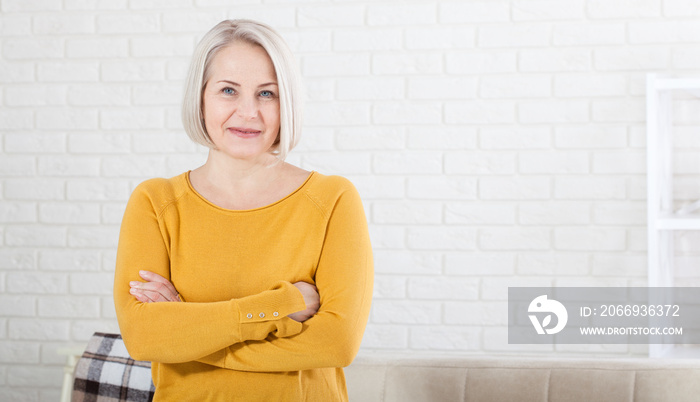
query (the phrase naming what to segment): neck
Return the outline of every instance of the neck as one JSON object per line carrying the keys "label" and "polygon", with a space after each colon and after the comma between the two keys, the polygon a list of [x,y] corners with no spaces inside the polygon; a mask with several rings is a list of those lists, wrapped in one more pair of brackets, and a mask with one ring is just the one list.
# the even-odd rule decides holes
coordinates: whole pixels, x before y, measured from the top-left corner
{"label": "neck", "polygon": [[241,189],[260,186],[269,183],[275,179],[279,174],[280,169],[285,164],[278,161],[274,155],[266,154],[254,160],[237,159],[225,156],[218,151],[212,149],[205,164],[196,170],[206,182],[215,187],[222,189],[226,188],[231,189]]}

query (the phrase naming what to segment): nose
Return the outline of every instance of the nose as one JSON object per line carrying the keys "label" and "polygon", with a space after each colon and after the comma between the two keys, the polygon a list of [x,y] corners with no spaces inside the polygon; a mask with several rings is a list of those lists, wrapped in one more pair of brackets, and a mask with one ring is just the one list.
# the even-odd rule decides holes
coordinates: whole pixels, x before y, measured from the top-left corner
{"label": "nose", "polygon": [[253,97],[248,96],[244,96],[239,99],[236,111],[238,115],[242,117],[247,120],[251,119],[255,119],[258,115],[259,111],[259,106],[257,100]]}

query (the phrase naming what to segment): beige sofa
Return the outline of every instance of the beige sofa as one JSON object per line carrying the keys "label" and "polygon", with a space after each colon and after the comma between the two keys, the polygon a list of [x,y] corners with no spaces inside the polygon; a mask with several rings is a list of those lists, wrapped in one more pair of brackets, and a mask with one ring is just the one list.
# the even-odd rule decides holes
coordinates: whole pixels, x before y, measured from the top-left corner
{"label": "beige sofa", "polygon": [[499,401],[536,402],[574,402],[581,401],[610,402],[671,402],[700,401],[700,360],[612,359],[536,359],[497,357],[493,358],[420,358],[364,357],[360,356],[346,371],[350,402],[492,402]]}

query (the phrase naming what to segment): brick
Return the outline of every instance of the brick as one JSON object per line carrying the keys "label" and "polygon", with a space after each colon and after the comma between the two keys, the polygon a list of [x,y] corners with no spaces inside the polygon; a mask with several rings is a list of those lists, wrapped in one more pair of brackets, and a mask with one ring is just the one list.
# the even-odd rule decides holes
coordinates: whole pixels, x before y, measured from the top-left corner
{"label": "brick", "polygon": [[576,0],[564,2],[553,0],[520,0],[514,2],[511,7],[513,21],[540,21],[563,20],[580,20],[585,18],[585,2],[582,0]]}
{"label": "brick", "polygon": [[[158,154],[181,153],[191,153],[195,151],[197,147],[184,133],[175,133],[141,132],[134,135],[132,140],[133,146],[133,150],[138,153],[154,153]],[[302,143],[307,142],[310,130],[305,130]],[[128,152],[128,145],[123,149]],[[124,135],[128,139],[128,136]]]}
{"label": "brick", "polygon": [[394,77],[372,78],[368,77],[366,78],[346,78],[339,80],[336,85],[336,98],[339,100],[364,100],[368,101],[387,100],[401,100],[405,98],[405,84],[403,78]]}
{"label": "brick", "polygon": [[100,127],[107,130],[126,130],[147,129],[162,128],[164,124],[164,117],[162,108],[142,108],[113,109],[100,111]]}
{"label": "brick", "polygon": [[[293,6],[294,3],[287,3],[281,2],[273,7],[269,7],[266,3],[258,7],[246,7],[245,14],[247,18],[262,22],[274,27],[279,30],[282,30],[282,35],[286,38],[286,32],[282,29],[287,28],[296,28],[296,7]],[[228,16],[229,19],[236,18],[240,18],[240,11],[234,8],[229,11]]]}
{"label": "brick", "polygon": [[441,308],[441,303],[436,301],[414,300],[376,300],[372,303],[375,307],[372,312],[371,318],[373,323],[394,324],[440,324],[442,315]]}
{"label": "brick", "polygon": [[326,102],[322,103],[316,103],[310,104],[304,117],[304,123],[310,126],[325,126],[340,127],[347,126],[368,125],[370,121],[370,112],[369,105],[365,102]]}
{"label": "brick", "polygon": [[408,178],[407,194],[409,198],[414,199],[453,200],[471,200],[476,198],[477,188],[477,178],[454,177],[441,175],[443,176],[412,176]]}
{"label": "brick", "polygon": [[[515,277],[498,276],[500,277],[487,277],[482,279],[481,300],[499,300],[505,302],[508,297],[508,287],[552,287],[554,280],[550,277],[538,277],[534,278],[514,276]],[[504,308],[504,312],[508,309]]]}
{"label": "brick", "polygon": [[335,150],[333,129],[330,127],[310,127],[305,129],[300,142],[295,149],[295,153],[309,151],[331,151]]}
{"label": "brick", "polygon": [[74,296],[70,297],[62,296],[50,296],[46,297],[40,297],[38,301],[38,317],[66,318],[100,318],[100,300],[96,297]]}
{"label": "brick", "polygon": [[0,9],[4,12],[24,12],[39,11],[43,12],[51,10],[61,10],[62,0],[3,0],[2,4]]}
{"label": "brick", "polygon": [[368,54],[358,53],[345,54],[341,53],[331,55],[323,54],[314,54],[304,55],[301,59],[301,70],[304,77],[355,76],[364,76],[369,75],[370,69],[370,59]]}
{"label": "brick", "polygon": [[5,233],[5,240],[7,245],[18,247],[60,247],[66,245],[66,230],[60,227],[32,226],[11,226],[6,228]]}
{"label": "brick", "polygon": [[661,0],[618,0],[614,1],[604,0],[589,0],[587,3],[587,13],[589,18],[598,19],[596,18],[604,19],[635,18],[656,17],[661,15]]}
{"label": "brick", "polygon": [[646,225],[646,204],[642,202],[618,202],[614,203],[608,202],[604,204],[596,204],[593,209],[593,219],[594,223],[602,225],[637,226],[641,226]]}
{"label": "brick", "polygon": [[70,276],[70,289],[72,293],[84,295],[111,295],[113,290],[114,277],[114,273],[72,273]]}
{"label": "brick", "polygon": [[379,275],[375,276],[374,289],[374,293],[373,297],[376,299],[404,299],[406,296],[406,287],[407,279],[403,276],[397,276]]}
{"label": "brick", "polygon": [[516,103],[512,101],[496,100],[477,100],[471,101],[449,102],[445,104],[445,122],[449,124],[481,124],[485,125],[494,124],[502,124],[513,123],[515,120]]}
{"label": "brick", "polygon": [[0,82],[5,83],[33,82],[35,79],[35,72],[34,63],[24,62],[14,62],[16,61],[8,62],[0,61]]}
{"label": "brick", "polygon": [[[336,87],[335,79],[329,78],[311,78],[305,79],[305,94],[307,102],[328,101],[332,101],[336,99],[336,94],[335,85]],[[349,78],[345,78],[339,82],[339,85],[345,85]],[[353,96],[351,93],[346,96]],[[360,94],[363,98],[366,95]],[[363,81],[366,79],[358,79]],[[348,100],[344,98],[341,100]],[[360,92],[355,92],[356,94]]]}
{"label": "brick", "polygon": [[170,35],[166,36],[158,35],[151,37],[143,37],[136,39],[131,39],[130,42],[131,55],[135,57],[173,57],[177,56],[190,57],[194,48],[195,43],[190,35],[184,36]]}
{"label": "brick", "polygon": [[597,122],[640,122],[645,120],[646,116],[646,104],[644,99],[627,99],[625,100],[601,100],[593,101],[591,105],[593,120]]}
{"label": "brick", "polygon": [[302,159],[303,160],[302,167],[309,170],[316,170],[320,172],[343,172],[347,174],[369,174],[371,170],[370,154],[364,153],[352,153],[346,152],[344,153],[333,153],[313,154],[304,155]]}
{"label": "brick", "polygon": [[[283,36],[289,47],[294,54],[309,53],[330,52],[333,48],[333,38],[330,31],[318,31],[300,32],[296,30],[295,31],[282,33]],[[354,46],[349,44],[345,43],[349,46]],[[271,25],[277,27],[279,25]]]}
{"label": "brick", "polygon": [[[161,31],[165,33],[178,33],[191,32],[200,35],[206,32],[219,22],[226,18],[226,12],[222,10],[215,12],[193,12],[190,6],[184,5],[189,10],[177,11],[170,11],[164,12],[162,16]],[[165,0],[158,0],[163,3],[163,7],[155,7],[161,10],[165,8],[178,8],[183,7],[182,1],[178,2],[169,2]],[[145,2],[142,1],[130,4],[132,7],[147,8],[151,8],[148,1]],[[189,4],[190,0],[184,0]]]}
{"label": "brick", "polygon": [[685,46],[678,48],[672,49],[671,63],[671,67],[678,69],[696,69],[700,68],[700,48],[696,47]]}
{"label": "brick", "polygon": [[98,120],[97,111],[88,109],[70,108],[65,107],[61,108],[41,108],[36,110],[36,124],[37,128],[47,130],[83,130],[96,129]]}
{"label": "brick", "polygon": [[400,50],[403,45],[403,35],[402,30],[396,29],[371,29],[363,28],[359,30],[339,30],[334,32],[332,40],[332,48],[336,51],[368,51],[391,50]]}
{"label": "brick", "polygon": [[[39,341],[69,341],[69,321],[63,320],[52,320],[46,319],[42,320],[38,320],[34,318],[17,318],[9,320],[9,338],[16,340],[30,341],[34,340]],[[53,367],[51,370],[55,372],[60,372]]]}
{"label": "brick", "polygon": [[588,122],[590,114],[588,101],[581,100],[533,101],[522,101],[518,106],[518,119],[523,123],[579,123]]}
{"label": "brick", "polygon": [[63,153],[66,149],[66,136],[58,133],[25,133],[21,134],[5,134],[5,145],[4,149],[6,153]]}
{"label": "brick", "polygon": [[521,203],[518,207],[518,223],[525,225],[537,225],[541,226],[548,225],[560,225],[564,224],[573,225],[583,225],[591,223],[591,207],[589,203],[585,202],[559,202],[535,203]]}
{"label": "brick", "polygon": [[445,205],[445,223],[450,224],[485,225],[511,225],[515,224],[516,208],[514,205],[504,204],[484,203],[468,202],[470,203],[458,202],[447,202]]}
{"label": "brick", "polygon": [[128,181],[124,180],[86,179],[69,180],[66,186],[66,197],[68,200],[81,201],[115,201],[119,200],[126,201],[131,191]]}
{"label": "brick", "polygon": [[442,122],[442,105],[438,102],[427,102],[406,102],[374,103],[372,110],[372,122],[378,124],[438,124]]}
{"label": "brick", "polygon": [[41,175],[48,176],[62,177],[71,176],[98,176],[100,172],[100,164],[101,162],[99,157],[80,157],[63,155],[61,156],[45,156],[39,157],[38,166],[38,171]]}
{"label": "brick", "polygon": [[[65,10],[118,10],[127,8],[127,0],[65,0],[64,4]],[[137,3],[145,2],[149,0],[142,0]]]}
{"label": "brick", "polygon": [[8,341],[10,342],[3,342],[0,346],[0,362],[6,363],[39,364],[40,362],[40,344],[33,342],[30,343],[21,341],[17,342]]}
{"label": "brick", "polygon": [[132,177],[136,178],[149,177],[161,177],[165,176],[165,160],[161,157],[129,156],[108,156],[102,158],[102,167],[101,172],[103,177],[114,177],[119,178]]}
{"label": "brick", "polygon": [[88,85],[72,85],[67,92],[67,100],[69,105],[76,106],[127,106],[131,104],[131,87],[126,85],[86,84]]}
{"label": "brick", "polygon": [[296,12],[297,18],[297,22],[300,27],[333,27],[356,26],[364,25],[365,15],[365,10],[363,5],[336,5],[332,6],[317,5],[311,6],[299,7]]}
{"label": "brick", "polygon": [[536,149],[541,148],[550,148],[551,144],[551,135],[549,127],[530,127],[514,126],[512,127],[485,127],[481,128],[479,138],[480,148],[490,150]]}
{"label": "brick", "polygon": [[515,25],[496,24],[492,25],[481,25],[478,29],[478,46],[487,48],[494,47],[541,47],[550,45],[551,29],[547,24],[519,24]]}
{"label": "brick", "polygon": [[483,250],[544,250],[550,248],[551,235],[549,229],[531,228],[524,228],[518,227],[505,229],[497,228],[488,228],[480,229],[478,236],[478,247]]}
{"label": "brick", "polygon": [[547,277],[558,276],[566,276],[577,275],[581,276],[590,274],[589,257],[588,253],[556,253],[548,252],[542,253],[536,252],[534,253],[522,253],[517,256],[516,270],[519,275],[526,275]]}
{"label": "brick", "polygon": [[479,198],[486,200],[526,200],[549,199],[551,191],[549,177],[528,177],[506,178],[489,177],[479,179]]}
{"label": "brick", "polygon": [[120,330],[116,320],[112,319],[107,320],[103,319],[98,320],[94,319],[85,320],[77,319],[73,319],[71,327],[71,338],[77,341],[81,341],[87,343],[93,334],[98,331],[102,331],[106,333],[119,333]]}
{"label": "brick", "polygon": [[100,204],[72,203],[49,203],[41,204],[39,208],[39,218],[42,223],[75,224],[81,224],[100,223]]}
{"label": "brick", "polygon": [[499,22],[506,22],[510,21],[510,15],[511,11],[508,2],[473,1],[467,2],[461,2],[453,1],[451,2],[441,2],[439,5],[439,22],[444,23],[476,23]]}
{"label": "brick", "polygon": [[116,248],[118,242],[119,230],[117,227],[109,226],[87,226],[83,227],[72,227],[68,228],[68,232],[67,239],[69,247],[78,248]]}
{"label": "brick", "polygon": [[667,17],[685,17],[700,16],[700,9],[699,5],[695,2],[691,0],[665,0],[663,3],[663,15]]}
{"label": "brick", "polygon": [[4,198],[10,200],[59,200],[65,198],[65,183],[59,180],[51,179],[33,179],[23,178],[21,179],[10,179],[4,181]]}
{"label": "brick", "polygon": [[120,203],[121,204],[102,204],[101,219],[101,223],[103,224],[120,225],[124,214],[125,209],[125,205]]}
{"label": "brick", "polygon": [[123,133],[114,132],[101,134],[97,133],[83,134],[70,134],[68,138],[68,148],[71,153],[86,154],[93,154],[97,153],[104,154],[120,154],[130,152],[131,142],[130,135]]}
{"label": "brick", "polygon": [[558,148],[584,148],[588,149],[605,148],[623,148],[627,146],[627,129],[623,126],[606,125],[597,125],[575,126],[568,127],[564,126],[555,128],[555,143]]}
{"label": "brick", "polygon": [[697,25],[689,21],[664,21],[662,22],[637,22],[629,24],[629,33],[630,43],[635,44],[666,43],[672,43],[697,42],[700,38],[700,30]]}
{"label": "brick", "polygon": [[363,200],[384,199],[402,199],[405,195],[405,187],[404,180],[399,180],[394,176],[384,176],[373,174],[372,175],[354,176],[348,176],[357,188]]}
{"label": "brick", "polygon": [[439,202],[400,202],[380,201],[373,203],[372,212],[372,222],[380,224],[439,224],[442,220],[442,208]]}
{"label": "brick", "polygon": [[36,160],[34,157],[24,156],[4,156],[0,161],[0,176],[7,176],[18,177],[25,176],[33,176],[36,172]]}
{"label": "brick", "polygon": [[512,152],[486,152],[479,150],[474,151],[452,152],[445,154],[445,172],[449,174],[489,175],[498,174],[511,174],[516,172],[516,154]]}
{"label": "brick", "polygon": [[412,28],[405,31],[406,49],[412,50],[416,49],[421,50],[426,50],[445,49],[449,50],[470,48],[474,48],[476,44],[476,28],[472,27],[454,26],[434,28]]}
{"label": "brick", "polygon": [[589,156],[588,152],[566,151],[544,151],[534,152],[536,151],[520,152],[518,155],[518,171],[527,174],[579,174],[588,173],[590,170]]}
{"label": "brick", "polygon": [[[230,1],[222,0],[195,0],[195,5],[199,7],[204,7],[225,6],[229,6],[231,5]],[[260,0],[238,0],[236,4],[237,5],[251,4],[255,4],[260,3]]]}
{"label": "brick", "polygon": [[52,82],[93,82],[99,80],[99,64],[92,62],[81,62],[63,61],[61,62],[41,62],[37,63],[37,76],[39,81]]}
{"label": "brick", "polygon": [[624,48],[599,48],[594,51],[594,65],[596,69],[606,71],[655,70],[668,68],[669,60],[669,53],[667,48],[663,47],[628,47]]}
{"label": "brick", "polygon": [[105,62],[100,64],[100,72],[102,80],[108,82],[141,81],[162,81],[165,77],[165,62],[155,61],[132,61],[124,62],[120,61],[118,62]]}
{"label": "brick", "polygon": [[129,48],[127,38],[106,37],[97,39],[68,39],[66,42],[66,53],[67,57],[76,59],[85,58],[93,59],[98,58],[106,59],[109,58],[124,58],[128,57]]}
{"label": "brick", "polygon": [[478,84],[476,77],[416,77],[408,79],[408,98],[423,100],[472,99],[476,97]]}
{"label": "brick", "polygon": [[476,248],[476,230],[463,226],[429,226],[419,227],[413,226],[407,230],[407,242],[409,249],[416,250],[472,250]]}
{"label": "brick", "polygon": [[[49,294],[55,294],[59,295],[67,292],[67,277],[63,274],[55,274],[43,272],[27,272],[17,273],[9,272],[6,277],[8,293],[13,294],[31,295],[36,294],[42,295]],[[36,246],[62,246],[57,242],[51,244],[47,242],[44,244],[37,243]]]}
{"label": "brick", "polygon": [[61,13],[59,14],[55,13],[47,15],[37,15],[32,18],[33,24],[33,33],[40,35],[61,35],[84,34],[90,34],[95,32],[95,17],[91,15],[74,15]]}
{"label": "brick", "polygon": [[596,23],[591,21],[583,23],[576,23],[556,24],[553,28],[553,44],[556,46],[576,46],[599,45],[624,45],[626,41],[626,27],[624,23]]}
{"label": "brick", "polygon": [[34,38],[30,39],[22,38],[7,38],[3,44],[2,55],[9,60],[15,59],[19,60],[30,59],[54,59],[64,57],[64,45],[62,39],[52,38]]}
{"label": "brick", "polygon": [[359,127],[357,128],[343,128],[339,129],[336,135],[336,142],[338,150],[399,150],[405,148],[405,135],[402,129],[397,127]]}
{"label": "brick", "polygon": [[100,269],[100,257],[99,252],[95,251],[77,250],[66,250],[40,250],[38,254],[38,266],[40,270],[45,271],[96,271]]}
{"label": "brick", "polygon": [[482,77],[479,90],[480,96],[484,98],[528,98],[550,97],[552,93],[552,81],[550,75],[498,75]]}
{"label": "brick", "polygon": [[114,299],[112,295],[100,298],[100,317],[105,318],[110,318],[116,320],[116,311],[114,303]]}
{"label": "brick", "polygon": [[518,67],[523,72],[554,72],[579,71],[590,71],[593,61],[591,50],[586,49],[578,49],[566,48],[564,49],[549,49],[543,50],[525,49],[519,52]]}
{"label": "brick", "polygon": [[[37,310],[37,298],[33,296],[0,295],[0,314],[4,317],[35,317]],[[3,355],[8,352],[0,345],[0,362],[7,361]]]}
{"label": "brick", "polygon": [[26,271],[36,269],[36,260],[33,250],[9,249],[2,249],[0,252],[0,270],[17,271]]}
{"label": "brick", "polygon": [[13,129],[30,129],[34,127],[34,113],[30,110],[6,110],[4,111],[0,111],[0,129],[6,130]]}
{"label": "brick", "polygon": [[477,139],[476,129],[472,127],[452,127],[442,126],[440,131],[430,132],[424,128],[414,127],[408,127],[408,148],[422,150],[438,150],[453,149],[457,150],[466,149],[473,149],[476,147]]}
{"label": "brick", "polygon": [[443,69],[442,58],[436,56],[432,53],[401,52],[397,53],[380,53],[372,55],[371,68],[372,74],[387,75],[399,75],[432,74],[441,73]]}
{"label": "brick", "polygon": [[386,174],[415,174],[422,175],[434,173],[438,174],[442,172],[442,154],[435,152],[405,151],[403,152],[391,152],[375,153],[372,160],[373,173]]}
{"label": "brick", "polygon": [[592,176],[587,176],[583,177],[558,177],[554,179],[554,190],[555,198],[560,199],[580,199],[584,200],[605,199],[622,199],[626,197],[626,185],[625,178]]}
{"label": "brick", "polygon": [[592,251],[621,251],[626,249],[626,233],[624,229],[610,228],[603,228],[599,227],[573,228],[554,228],[554,245],[557,250]]}
{"label": "brick", "polygon": [[32,223],[37,221],[36,204],[25,202],[2,202],[0,205],[0,222],[6,223]]}
{"label": "brick", "polygon": [[593,173],[600,173],[643,174],[646,172],[646,153],[641,152],[596,152],[593,156]]}
{"label": "brick", "polygon": [[127,14],[103,14],[97,16],[97,32],[100,34],[125,34],[132,35],[140,33],[154,33],[160,31],[160,27],[159,16],[154,14],[142,14],[131,13]]}
{"label": "brick", "polygon": [[479,52],[479,50],[471,50],[468,52],[446,52],[445,57],[446,61],[445,65],[445,69],[448,74],[485,74],[508,73],[513,73],[517,71],[517,53],[513,51],[499,51]]}
{"label": "brick", "polygon": [[370,225],[369,230],[372,245],[373,249],[404,249],[406,245],[405,242],[405,229],[400,226]]}
{"label": "brick", "polygon": [[367,7],[367,24],[372,25],[417,25],[435,23],[437,20],[437,10],[435,5],[431,4],[413,4],[407,3],[398,8],[392,4],[372,4]]}
{"label": "brick", "polygon": [[443,276],[434,278],[414,277],[408,279],[408,294],[410,299],[437,300],[477,300],[479,296],[479,279],[475,278],[453,277]]}
{"label": "brick", "polygon": [[676,151],[674,154],[674,165],[673,169],[674,173],[678,174],[695,175],[700,174],[700,164],[697,159],[697,155],[696,152],[688,152]]}
{"label": "brick", "polygon": [[476,301],[472,302],[445,302],[445,317],[444,321],[447,324],[485,326],[500,325],[506,325],[508,317],[507,312],[508,310],[505,302],[493,301]]}
{"label": "brick", "polygon": [[513,275],[515,268],[515,255],[499,252],[450,252],[445,254],[445,273],[449,275],[477,276],[488,276]]}
{"label": "brick", "polygon": [[586,74],[556,74],[554,81],[554,94],[558,97],[586,97],[590,98],[595,97],[625,96],[627,92],[627,77],[624,75],[606,75],[598,74],[594,75]]}
{"label": "brick", "polygon": [[480,327],[468,327],[442,326],[440,327],[411,327],[409,335],[409,345],[411,349],[425,350],[452,351],[458,350],[463,351],[477,351],[481,350],[481,336],[482,331]]}
{"label": "brick", "polygon": [[0,16],[0,33],[3,37],[14,36],[27,36],[31,35],[31,15],[13,15],[11,16]]}
{"label": "brick", "polygon": [[361,346],[362,348],[393,349],[400,349],[405,350],[408,346],[408,328],[401,325],[384,325],[371,323],[367,327],[362,340]]}

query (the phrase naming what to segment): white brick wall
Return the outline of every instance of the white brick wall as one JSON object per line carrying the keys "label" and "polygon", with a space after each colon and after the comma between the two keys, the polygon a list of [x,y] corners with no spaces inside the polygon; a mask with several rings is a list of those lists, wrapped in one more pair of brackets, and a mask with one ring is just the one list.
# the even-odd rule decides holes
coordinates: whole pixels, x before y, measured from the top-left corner
{"label": "white brick wall", "polygon": [[[305,168],[350,177],[363,196],[375,250],[376,276],[375,301],[363,347],[367,351],[637,355],[646,353],[645,347],[557,347],[507,344],[505,305],[507,286],[620,286],[646,283],[644,77],[649,72],[691,75],[700,69],[700,8],[695,0],[377,0],[334,1],[330,0],[0,0],[0,400],[57,401],[63,361],[55,349],[84,342],[93,331],[117,331],[110,293],[119,225],[125,202],[134,186],[150,176],[171,176],[199,165],[207,154],[188,140],[179,124],[179,102],[184,75],[193,46],[206,30],[223,18],[258,18],[278,28],[297,54],[307,91],[305,137],[290,159]],[[676,194],[689,200],[700,195],[694,175],[698,173],[697,104],[679,107],[687,125],[679,134]],[[679,237],[681,246],[692,248],[692,236]],[[681,276],[696,282],[687,262]]]}

